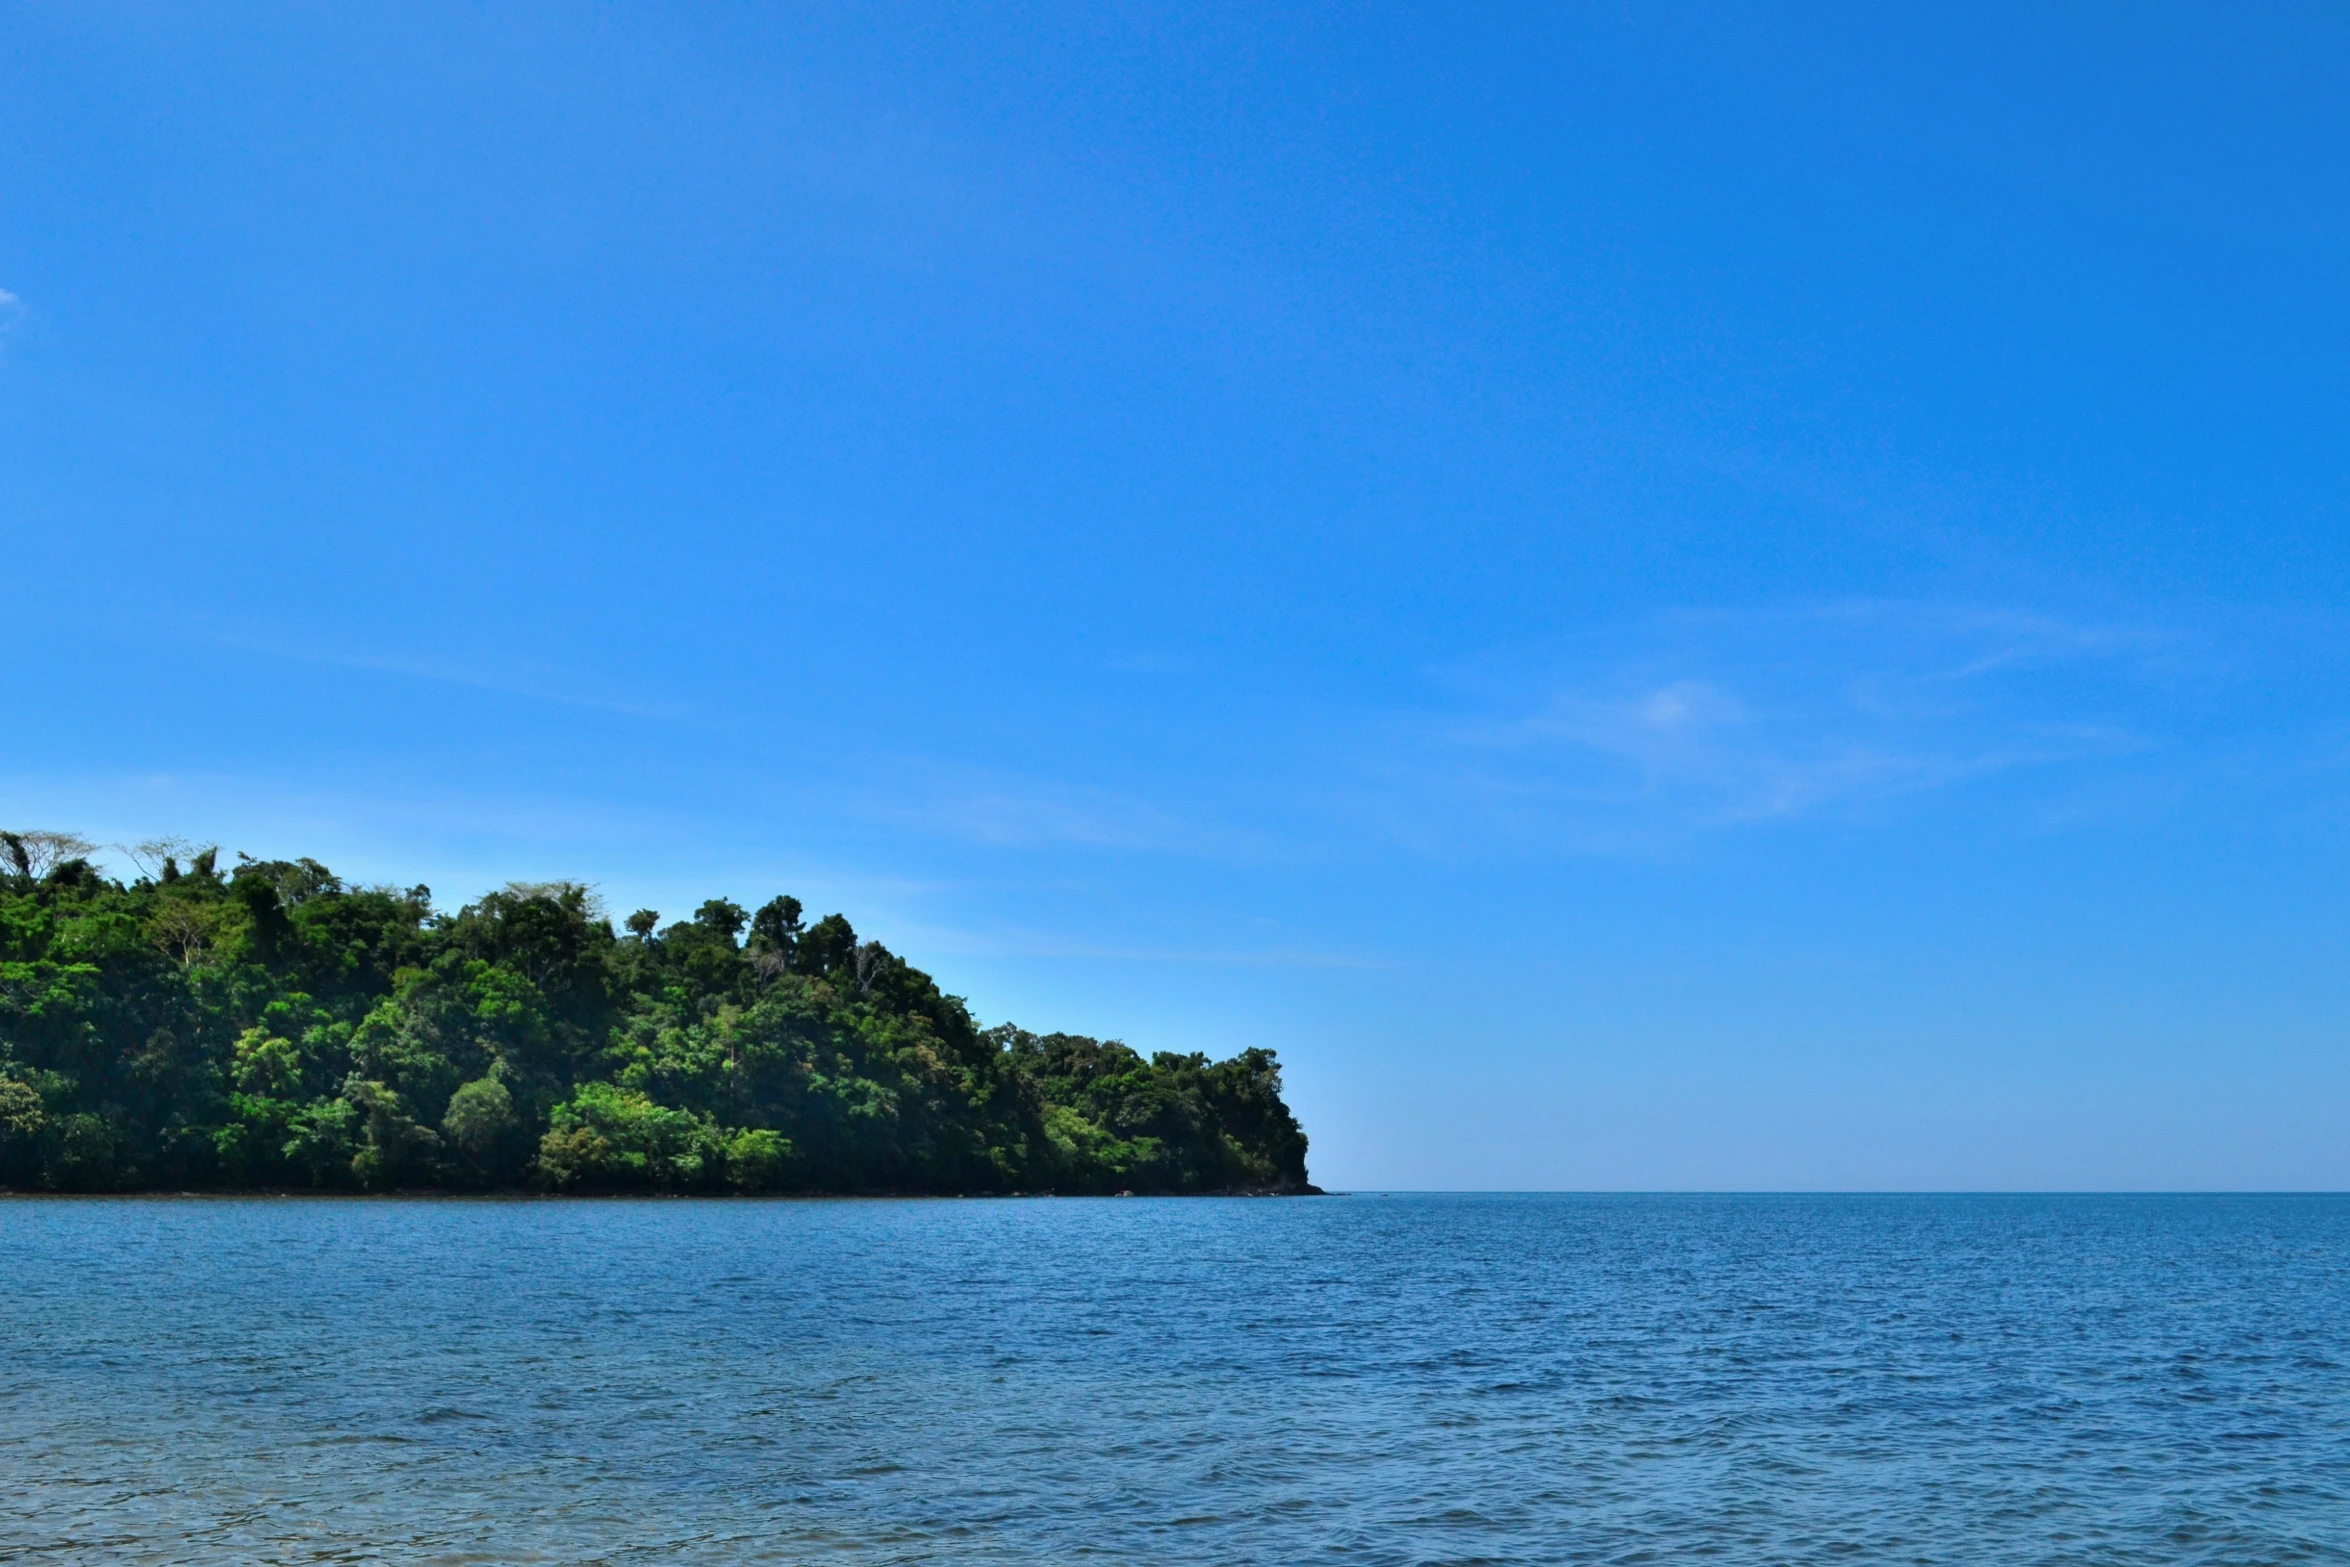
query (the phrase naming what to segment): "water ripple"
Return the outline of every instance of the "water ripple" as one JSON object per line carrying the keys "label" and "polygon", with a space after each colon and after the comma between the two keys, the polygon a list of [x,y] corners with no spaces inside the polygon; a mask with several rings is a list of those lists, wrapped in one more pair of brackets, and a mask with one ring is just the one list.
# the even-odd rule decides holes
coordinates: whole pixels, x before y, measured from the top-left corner
{"label": "water ripple", "polygon": [[0,1556],[38,1562],[1337,1562],[1370,1564],[1784,1562],[2223,1564],[2350,1561],[2350,1201],[2331,1198],[1534,1198],[1195,1201],[628,1203],[42,1200],[0,1202]]}

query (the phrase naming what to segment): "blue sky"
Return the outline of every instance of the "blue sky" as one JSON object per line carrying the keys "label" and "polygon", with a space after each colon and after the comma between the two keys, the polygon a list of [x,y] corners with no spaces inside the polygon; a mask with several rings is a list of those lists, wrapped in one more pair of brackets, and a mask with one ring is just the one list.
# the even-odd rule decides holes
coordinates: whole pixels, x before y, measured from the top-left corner
{"label": "blue sky", "polygon": [[1325,1184],[1364,1187],[2340,1187],[2350,1183],[2350,552],[2343,440],[2350,403],[2350,21],[2333,8],[2033,7],[236,7],[25,5],[0,56],[0,539],[8,558],[0,819],[123,841],[170,833],[434,888],[449,906],[510,878],[592,880],[617,912],[790,890],[908,952],[988,1019],[1122,1036],[1141,1048],[1279,1048]]}

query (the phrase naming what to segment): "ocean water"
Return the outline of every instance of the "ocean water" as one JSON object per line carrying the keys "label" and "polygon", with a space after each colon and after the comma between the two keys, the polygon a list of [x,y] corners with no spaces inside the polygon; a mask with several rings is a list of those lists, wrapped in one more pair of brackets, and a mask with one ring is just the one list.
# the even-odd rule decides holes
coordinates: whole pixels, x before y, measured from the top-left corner
{"label": "ocean water", "polygon": [[1545,1563],[2350,1563],[2350,1199],[2323,1197],[1351,1197],[1301,1200],[634,1202],[31,1199],[0,1202],[0,1559],[26,1562]]}

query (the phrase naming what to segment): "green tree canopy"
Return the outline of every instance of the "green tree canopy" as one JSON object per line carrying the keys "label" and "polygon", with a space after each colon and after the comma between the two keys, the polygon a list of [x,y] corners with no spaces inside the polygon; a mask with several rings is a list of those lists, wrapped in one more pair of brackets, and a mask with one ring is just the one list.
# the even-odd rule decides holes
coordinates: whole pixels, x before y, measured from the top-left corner
{"label": "green tree canopy", "polygon": [[315,860],[220,862],[216,851],[171,842],[141,846],[142,876],[126,884],[99,873],[90,844],[68,833],[0,833],[0,1187],[59,1190],[246,1188],[909,1192],[1306,1191],[1306,1137],[1284,1102],[1273,1052],[1144,1056],[1115,1041],[978,1026],[961,1000],[835,913],[805,924],[798,899],[777,896],[756,911],[716,898],[664,930],[653,910],[630,915],[623,939],[580,883],[513,884],[450,913],[434,910],[429,888],[352,887]]}

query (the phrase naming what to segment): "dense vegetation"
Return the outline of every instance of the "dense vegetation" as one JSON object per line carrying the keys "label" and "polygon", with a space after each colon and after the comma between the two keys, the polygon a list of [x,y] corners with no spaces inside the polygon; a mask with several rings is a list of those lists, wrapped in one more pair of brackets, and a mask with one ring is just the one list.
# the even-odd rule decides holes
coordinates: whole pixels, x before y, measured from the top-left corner
{"label": "dense vegetation", "polygon": [[1305,1191],[1305,1137],[1283,1101],[1274,1054],[1253,1048],[1225,1061],[1163,1053],[1147,1059],[1117,1042],[977,1026],[962,1002],[835,914],[807,925],[788,896],[756,910],[715,899],[667,928],[641,910],[617,933],[579,885],[511,886],[452,913],[435,912],[428,888],[349,887],[314,860],[217,862],[215,851],[149,844],[130,884],[106,878],[68,834],[0,834],[0,1187],[59,1190],[250,1188],[908,1192]]}

